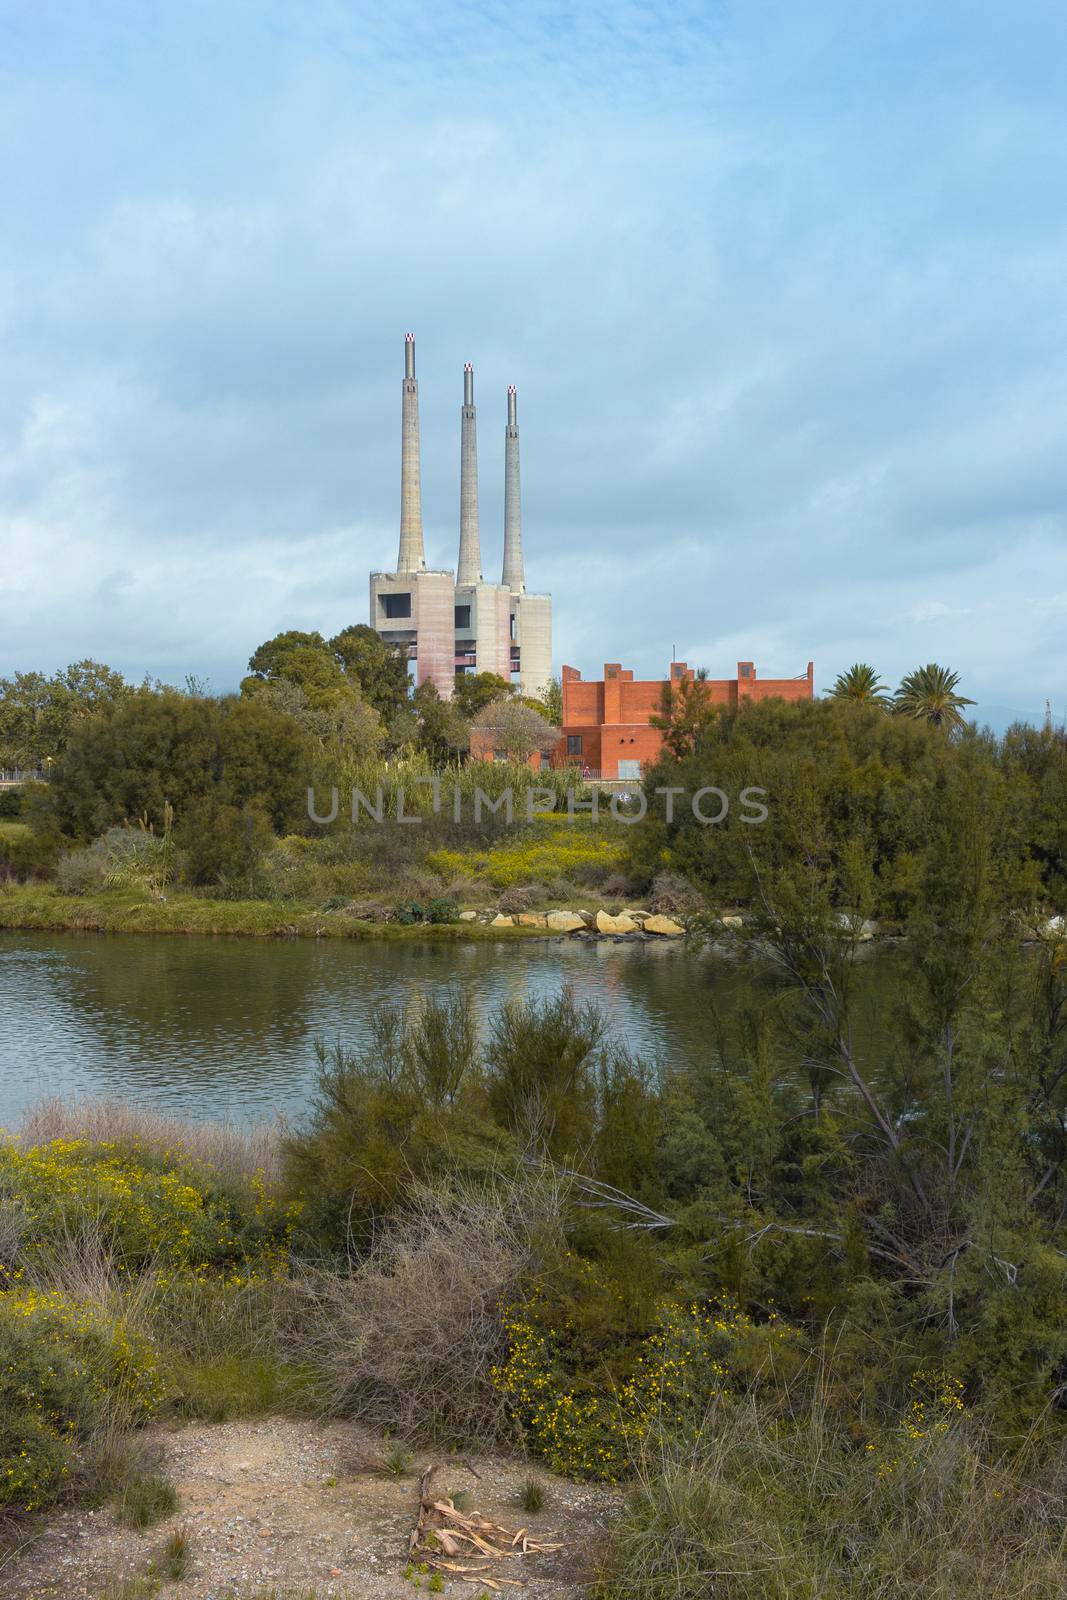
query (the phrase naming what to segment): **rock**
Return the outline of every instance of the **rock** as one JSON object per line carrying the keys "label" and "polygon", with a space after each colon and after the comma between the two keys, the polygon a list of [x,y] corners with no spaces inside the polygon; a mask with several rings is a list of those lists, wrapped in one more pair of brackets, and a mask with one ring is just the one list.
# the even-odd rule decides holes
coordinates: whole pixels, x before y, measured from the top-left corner
{"label": "rock", "polygon": [[644,923],[651,913],[640,909],[627,909],[623,910],[622,915],[627,916],[639,923]]}
{"label": "rock", "polygon": [[476,921],[478,914],[476,910],[468,910],[460,913],[459,920],[465,922]]}
{"label": "rock", "polygon": [[595,926],[595,913],[580,907],[577,913],[583,920],[585,926],[591,928]]}
{"label": "rock", "polygon": [[521,912],[515,919],[520,926],[539,928],[544,928],[546,925],[546,919],[544,915],[535,913],[525,912]]}
{"label": "rock", "polygon": [[624,913],[614,917],[600,909],[596,916],[596,930],[602,934],[626,934],[637,931],[637,924],[632,918]]}
{"label": "rock", "polygon": [[671,937],[684,936],[685,930],[683,926],[672,918],[661,914],[648,916],[644,922],[644,928],[646,932]]}
{"label": "rock", "polygon": [[566,910],[554,910],[547,913],[546,923],[547,927],[554,931],[567,933],[582,929],[586,926],[584,918],[578,913]]}
{"label": "rock", "polygon": [[1063,916],[1059,915],[1054,915],[1043,924],[1041,931],[1044,936],[1058,939],[1063,936],[1067,925]]}
{"label": "rock", "polygon": [[720,920],[722,926],[728,928],[739,928],[743,927],[743,920],[741,916],[737,915],[723,915]]}
{"label": "rock", "polygon": [[489,925],[495,927],[509,927],[513,926],[513,918],[509,915],[501,913],[497,913],[492,919]]}

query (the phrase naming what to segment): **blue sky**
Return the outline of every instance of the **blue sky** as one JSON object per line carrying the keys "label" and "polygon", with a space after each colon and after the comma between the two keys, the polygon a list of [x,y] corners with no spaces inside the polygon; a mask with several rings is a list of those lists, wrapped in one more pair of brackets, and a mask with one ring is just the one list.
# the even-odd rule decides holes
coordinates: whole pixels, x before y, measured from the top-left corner
{"label": "blue sky", "polygon": [[505,385],[519,385],[528,584],[555,594],[556,656],[591,672],[608,658],[660,676],[673,652],[720,675],[750,657],[767,673],[798,674],[812,656],[821,688],[854,659],[872,660],[890,682],[919,661],[948,661],[983,706],[1067,712],[1067,14],[1063,1],[801,0],[652,4],[269,0],[0,0],[0,673],[93,655],[131,673],[235,685],[255,644],[284,626],[334,628],[367,618],[366,573],[396,558],[403,331],[416,330],[422,411],[424,512],[430,561],[455,565],[462,362],[476,364],[485,569],[500,564]]}

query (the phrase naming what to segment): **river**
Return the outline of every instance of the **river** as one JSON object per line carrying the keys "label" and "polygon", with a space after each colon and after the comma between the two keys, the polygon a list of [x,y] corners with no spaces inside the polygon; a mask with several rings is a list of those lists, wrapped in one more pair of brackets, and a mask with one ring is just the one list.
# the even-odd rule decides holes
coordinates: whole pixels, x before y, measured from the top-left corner
{"label": "river", "polygon": [[615,1037],[643,1056],[679,1066],[695,1065],[712,1047],[709,1020],[713,996],[729,996],[733,964],[713,955],[696,956],[667,943],[620,943],[574,939],[487,942],[327,941],[0,932],[0,1126],[14,1126],[26,1107],[45,1095],[115,1097],[196,1118],[225,1118],[246,1122],[282,1113],[298,1117],[314,1088],[316,1041],[356,1046],[366,1038],[371,1008],[385,998],[416,1004],[420,996],[466,987],[481,1018],[508,999],[557,993],[565,985],[602,1005]]}

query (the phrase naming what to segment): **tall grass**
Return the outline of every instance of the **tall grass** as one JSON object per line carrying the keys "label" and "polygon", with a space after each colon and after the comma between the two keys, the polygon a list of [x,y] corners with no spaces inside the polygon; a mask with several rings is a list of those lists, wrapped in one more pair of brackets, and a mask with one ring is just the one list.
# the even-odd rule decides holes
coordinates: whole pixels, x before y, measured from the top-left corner
{"label": "tall grass", "polygon": [[63,1099],[54,1095],[41,1100],[27,1112],[15,1133],[19,1144],[27,1148],[57,1140],[80,1140],[149,1149],[214,1167],[226,1176],[248,1178],[259,1171],[270,1182],[279,1175],[281,1139],[285,1130],[280,1122],[253,1124],[247,1127],[228,1122],[205,1122],[173,1117],[120,1100],[105,1098]]}
{"label": "tall grass", "polygon": [[752,1395],[719,1407],[708,1417],[696,1443],[683,1449],[665,1443],[640,1463],[635,1485],[612,1535],[612,1548],[600,1590],[601,1600],[847,1600],[1051,1600],[1065,1593],[1067,1550],[1063,1510],[1067,1479],[1067,1456],[994,1460],[975,1420],[961,1416],[916,1438],[903,1429],[863,1438],[833,1418],[821,1394],[793,1415],[769,1411]]}

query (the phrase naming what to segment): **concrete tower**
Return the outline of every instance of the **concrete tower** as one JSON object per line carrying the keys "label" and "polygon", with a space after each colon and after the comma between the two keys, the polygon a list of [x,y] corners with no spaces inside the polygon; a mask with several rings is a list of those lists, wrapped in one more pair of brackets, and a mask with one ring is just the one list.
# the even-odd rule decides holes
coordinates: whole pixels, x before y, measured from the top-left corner
{"label": "concrete tower", "polygon": [[460,541],[457,574],[457,585],[474,585],[482,582],[479,525],[476,418],[473,390],[473,366],[468,362],[464,368],[464,396],[461,419]]}
{"label": "concrete tower", "polygon": [[526,590],[522,549],[519,454],[519,433],[517,421],[517,389],[512,385],[507,390],[507,422],[505,438],[505,472],[504,545],[502,583],[515,594],[521,594]]}
{"label": "concrete tower", "polygon": [[397,572],[417,572],[425,569],[425,561],[421,504],[418,397],[418,385],[415,373],[415,335],[409,332],[405,339],[405,370],[402,405],[402,453],[401,524]]}

